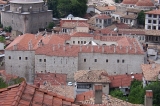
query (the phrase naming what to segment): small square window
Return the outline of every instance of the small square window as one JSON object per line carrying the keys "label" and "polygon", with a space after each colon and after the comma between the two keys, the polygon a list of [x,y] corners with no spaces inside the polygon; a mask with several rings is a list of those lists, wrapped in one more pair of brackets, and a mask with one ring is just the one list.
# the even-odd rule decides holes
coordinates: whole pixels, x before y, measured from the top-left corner
{"label": "small square window", "polygon": [[152,15],[150,14],[148,14],[148,17],[152,17]]}
{"label": "small square window", "polygon": [[11,59],[11,56],[7,57],[10,59]]}
{"label": "small square window", "polygon": [[119,63],[119,60],[117,60],[117,63]]}
{"label": "small square window", "polygon": [[151,20],[148,20],[148,23],[151,23]]}
{"label": "small square window", "polygon": [[81,41],[81,44],[83,44],[83,41]]}
{"label": "small square window", "polygon": [[42,59],[39,59],[39,62],[42,62]]}
{"label": "small square window", "polygon": [[44,59],[44,62],[46,62],[46,59]]}
{"label": "small square window", "polygon": [[122,60],[122,63],[126,62],[124,61],[126,60]]}
{"label": "small square window", "polygon": [[154,18],[158,18],[157,17],[156,13],[155,15],[153,15]]}
{"label": "small square window", "polygon": [[156,24],[158,22],[155,20],[153,20],[153,23]]}
{"label": "small square window", "polygon": [[28,60],[28,57],[25,57],[25,60]]}
{"label": "small square window", "polygon": [[106,63],[108,63],[108,59],[106,59]]}
{"label": "small square window", "polygon": [[21,60],[21,57],[19,57],[19,60]]}
{"label": "small square window", "polygon": [[94,59],[94,62],[97,62],[97,59]]}
{"label": "small square window", "polygon": [[84,62],[86,62],[86,59],[84,59]]}

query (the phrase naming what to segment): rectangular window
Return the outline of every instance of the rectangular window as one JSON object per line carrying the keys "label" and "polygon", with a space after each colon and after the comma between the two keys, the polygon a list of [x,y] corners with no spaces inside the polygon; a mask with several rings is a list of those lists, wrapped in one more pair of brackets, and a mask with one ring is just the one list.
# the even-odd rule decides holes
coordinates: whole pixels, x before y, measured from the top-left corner
{"label": "rectangular window", "polygon": [[84,41],[84,44],[86,44],[86,41]]}
{"label": "rectangular window", "polygon": [[21,57],[19,57],[19,60],[21,60]]}
{"label": "rectangular window", "polygon": [[154,18],[157,18],[157,15],[153,15]]}
{"label": "rectangular window", "polygon": [[11,56],[7,57],[10,59],[11,59]]}
{"label": "rectangular window", "polygon": [[148,29],[151,29],[151,26],[148,26]]}
{"label": "rectangular window", "polygon": [[73,41],[73,44],[75,44],[75,41]]}
{"label": "rectangular window", "polygon": [[44,59],[44,62],[46,62],[46,59]]}
{"label": "rectangular window", "polygon": [[153,20],[153,23],[156,24],[158,22],[155,20]]}
{"label": "rectangular window", "polygon": [[122,60],[122,63],[126,62],[124,61],[126,60]]}
{"label": "rectangular window", "polygon": [[153,26],[152,29],[156,29],[156,26]]}
{"label": "rectangular window", "polygon": [[83,44],[83,41],[81,41],[81,44]]}
{"label": "rectangular window", "polygon": [[148,20],[148,23],[151,23],[151,20]]}
{"label": "rectangular window", "polygon": [[94,62],[97,62],[97,59],[94,59]]}
{"label": "rectangular window", "polygon": [[78,41],[78,45],[80,42],[81,41]]}
{"label": "rectangular window", "polygon": [[86,62],[86,59],[84,59],[84,62]]}
{"label": "rectangular window", "polygon": [[25,60],[28,60],[28,57],[25,57]]}
{"label": "rectangular window", "polygon": [[102,22],[100,18],[99,23],[101,23]]}
{"label": "rectangular window", "polygon": [[117,63],[119,63],[119,60],[117,60]]}
{"label": "rectangular window", "polygon": [[106,59],[106,63],[108,63],[108,59]]}
{"label": "rectangular window", "polygon": [[39,59],[39,62],[42,62],[42,59]]}
{"label": "rectangular window", "polygon": [[148,14],[148,17],[152,17],[152,15],[150,14]]}

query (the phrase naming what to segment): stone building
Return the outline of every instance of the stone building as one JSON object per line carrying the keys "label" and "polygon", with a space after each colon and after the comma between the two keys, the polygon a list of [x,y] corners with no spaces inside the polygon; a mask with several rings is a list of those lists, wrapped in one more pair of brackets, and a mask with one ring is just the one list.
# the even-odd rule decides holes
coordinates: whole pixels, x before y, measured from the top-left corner
{"label": "stone building", "polygon": [[27,0],[23,1],[19,0],[11,0],[10,3],[10,5],[5,6],[1,13],[1,21],[4,27],[6,27],[11,26],[13,30],[17,30],[23,33],[34,33],[38,32],[39,28],[45,28],[52,20],[52,11],[47,9],[49,8],[45,5],[43,0]]}
{"label": "stone building", "polygon": [[154,6],[155,0],[123,0],[123,2],[119,4],[116,5],[117,12],[118,11],[124,12],[129,8],[135,8],[139,10],[145,10],[143,11],[153,9],[157,8]]}
{"label": "stone building", "polygon": [[146,12],[145,15],[145,29],[146,29],[149,30],[147,29],[152,30],[160,30],[160,20],[159,22],[160,14],[160,9],[156,10],[154,10]]}
{"label": "stone building", "polygon": [[[124,74],[133,72],[137,73],[141,72],[140,64],[144,63],[144,56],[142,48],[136,39],[123,36],[105,36],[93,35],[82,32],[79,32],[72,35],[60,35],[50,34],[43,36],[40,34],[32,35],[34,34],[26,34],[18,37],[6,48],[5,52],[5,56],[6,70],[8,73],[15,74],[22,77],[25,77],[28,82],[33,82],[35,72],[46,72],[63,73],[67,74],[68,81],[73,81],[73,73],[79,70],[102,70],[106,71],[110,75]],[[94,45],[93,45],[89,42],[94,42]]]}

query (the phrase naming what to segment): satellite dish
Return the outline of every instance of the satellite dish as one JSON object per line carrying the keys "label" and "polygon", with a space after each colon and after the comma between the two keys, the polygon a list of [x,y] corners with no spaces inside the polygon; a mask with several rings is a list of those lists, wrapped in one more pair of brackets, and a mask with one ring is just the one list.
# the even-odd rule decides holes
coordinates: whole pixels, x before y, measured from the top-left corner
{"label": "satellite dish", "polygon": [[132,79],[134,79],[134,76],[131,76]]}
{"label": "satellite dish", "polygon": [[131,76],[133,73],[134,72],[131,72]]}

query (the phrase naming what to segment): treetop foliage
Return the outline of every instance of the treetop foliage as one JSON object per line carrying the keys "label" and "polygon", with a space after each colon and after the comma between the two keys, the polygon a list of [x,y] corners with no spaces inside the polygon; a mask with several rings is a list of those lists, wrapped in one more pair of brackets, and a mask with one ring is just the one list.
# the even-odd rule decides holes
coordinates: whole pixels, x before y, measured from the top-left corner
{"label": "treetop foliage", "polygon": [[51,10],[53,10],[53,17],[58,18],[66,17],[68,14],[73,14],[74,16],[83,17],[86,12],[87,8],[87,4],[86,6],[87,0],[48,0],[47,5],[48,3],[48,8]]}

